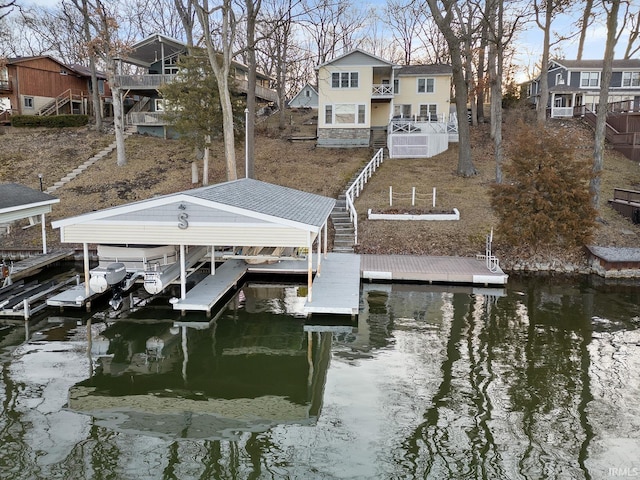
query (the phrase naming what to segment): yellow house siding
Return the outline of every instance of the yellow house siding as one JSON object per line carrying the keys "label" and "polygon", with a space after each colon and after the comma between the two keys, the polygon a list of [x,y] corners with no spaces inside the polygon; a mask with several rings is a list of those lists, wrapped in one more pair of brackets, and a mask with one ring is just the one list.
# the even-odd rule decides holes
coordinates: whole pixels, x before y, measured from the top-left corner
{"label": "yellow house siding", "polygon": [[[437,104],[437,113],[448,117],[450,101],[450,94],[451,76],[442,76],[418,75],[416,76],[404,76],[398,77],[399,81],[399,93],[394,96],[394,105],[402,105],[411,104],[411,115],[419,115],[419,109],[422,104]],[[434,93],[418,93],[418,78],[434,78]]]}
{"label": "yellow house siding", "polygon": [[[319,101],[318,124],[320,128],[369,128],[371,115],[371,90],[373,82],[373,72],[371,66],[324,66],[319,69],[318,75],[319,89]],[[325,105],[338,105],[340,104],[348,104],[365,105],[365,124],[327,124],[325,116]],[[358,72],[358,88],[332,88],[332,72]]]}
{"label": "yellow house siding", "polygon": [[388,125],[390,120],[391,106],[390,102],[386,102],[382,103],[373,103],[372,105],[371,126],[384,126]]}

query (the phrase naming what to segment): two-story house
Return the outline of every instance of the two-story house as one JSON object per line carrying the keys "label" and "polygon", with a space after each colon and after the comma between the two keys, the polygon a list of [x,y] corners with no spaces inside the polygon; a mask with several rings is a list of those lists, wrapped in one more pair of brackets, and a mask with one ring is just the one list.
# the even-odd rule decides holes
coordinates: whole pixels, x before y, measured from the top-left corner
{"label": "two-story house", "polygon": [[[19,57],[5,59],[0,66],[0,109],[4,111],[7,118],[9,113],[24,115],[78,114],[90,113],[91,105],[91,74],[88,68],[77,65],[69,66],[49,56],[36,56],[34,57]],[[98,74],[98,88],[103,99],[110,94],[103,74]]]}
{"label": "two-story house", "polygon": [[318,123],[318,147],[375,147],[387,144],[391,157],[419,157],[436,155],[448,147],[447,123],[449,119],[452,71],[449,65],[422,65],[400,66],[357,48],[317,67],[318,73],[319,114]]}
{"label": "two-story house", "polygon": [[[126,112],[126,124],[136,126],[138,132],[156,136],[167,137],[168,127],[164,112],[164,101],[160,93],[161,86],[174,80],[179,71],[178,60],[180,56],[188,53],[187,44],[161,34],[154,34],[131,46],[126,55],[120,61],[143,71],[139,73],[115,75],[115,85],[127,95],[129,106]],[[279,101],[277,92],[270,88],[273,78],[257,72],[255,96],[258,104],[267,104]],[[248,89],[248,67],[242,63],[233,61],[231,73],[237,90],[246,94]]]}
{"label": "two-story house", "polygon": [[[547,76],[549,88],[549,95],[547,99],[540,99],[540,77],[533,80],[528,86],[528,97],[530,102],[536,105],[541,102],[545,103],[550,110],[551,118],[566,117],[574,116],[574,108],[579,113],[583,113],[584,109],[595,111],[598,104],[601,84],[603,60],[551,60]],[[640,106],[640,59],[613,60],[611,81],[609,87],[609,103],[631,101]]]}

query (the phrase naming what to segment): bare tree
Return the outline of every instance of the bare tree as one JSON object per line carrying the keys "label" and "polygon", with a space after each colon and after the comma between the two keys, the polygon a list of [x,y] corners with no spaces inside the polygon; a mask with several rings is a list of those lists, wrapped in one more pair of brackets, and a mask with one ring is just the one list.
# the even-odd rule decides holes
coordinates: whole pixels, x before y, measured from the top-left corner
{"label": "bare tree", "polygon": [[626,19],[630,27],[630,31],[624,55],[624,59],[630,59],[640,51],[640,9],[635,12],[627,15]]}
{"label": "bare tree", "polygon": [[16,1],[18,0],[3,0],[0,4],[0,19],[2,19],[11,13],[12,10],[15,5],[16,7]]}
{"label": "bare tree", "polygon": [[[619,37],[617,30],[618,23],[618,16],[621,0],[602,0],[602,4],[606,12],[607,37],[605,47],[605,51],[601,78],[599,99],[597,112],[595,132],[593,168],[592,169],[593,175],[590,181],[590,189],[592,204],[595,209],[598,209],[600,197],[601,175],[604,161],[603,157],[606,132],[606,125],[608,98],[612,75],[612,67],[615,46]],[[610,8],[606,5],[610,2]]]}
{"label": "bare tree", "polygon": [[[223,134],[225,150],[225,159],[227,180],[237,180],[237,174],[234,135],[233,113],[229,85],[232,60],[232,50],[237,32],[237,23],[235,13],[232,7],[231,0],[222,0],[221,4],[210,9],[208,0],[190,0],[195,10],[203,32],[203,38],[209,60],[217,81],[223,118]],[[212,32],[214,25],[218,37],[214,39]],[[217,24],[214,23],[213,14],[217,15]]]}
{"label": "bare tree", "polygon": [[420,26],[419,34],[418,37],[422,43],[422,47],[425,63],[444,64],[450,63],[450,55],[448,46],[444,36],[434,21],[432,17],[428,16]]}
{"label": "bare tree", "polygon": [[461,48],[460,44],[462,40],[459,33],[455,30],[456,10],[458,6],[456,0],[427,0],[431,12],[434,20],[446,41],[450,52],[454,86],[456,93],[456,109],[458,121],[459,151],[457,174],[464,177],[469,177],[477,174],[472,158],[470,140],[470,128],[467,119],[467,109],[468,89],[466,81]]}
{"label": "bare tree", "polygon": [[546,121],[546,112],[549,93],[548,78],[548,74],[550,58],[550,50],[551,46],[567,38],[566,36],[559,36],[552,42],[551,38],[552,32],[552,22],[558,14],[563,12],[568,8],[570,0],[534,0],[533,5],[536,25],[543,31],[543,51],[540,69],[539,100],[537,107],[537,121],[540,125]]}
{"label": "bare tree", "polygon": [[424,10],[421,3],[416,0],[388,0],[383,12],[383,17],[380,19],[389,26],[393,35],[393,40],[400,48],[404,54],[403,63],[406,65],[410,65],[412,61],[412,56],[415,50],[414,44],[416,40],[418,31],[420,26],[424,20]]}
{"label": "bare tree", "polygon": [[580,34],[576,58],[577,60],[581,60],[583,55],[584,45],[589,27],[591,25],[593,17],[592,11],[593,7],[593,0],[585,0],[585,5],[582,16],[579,23],[580,29]]}

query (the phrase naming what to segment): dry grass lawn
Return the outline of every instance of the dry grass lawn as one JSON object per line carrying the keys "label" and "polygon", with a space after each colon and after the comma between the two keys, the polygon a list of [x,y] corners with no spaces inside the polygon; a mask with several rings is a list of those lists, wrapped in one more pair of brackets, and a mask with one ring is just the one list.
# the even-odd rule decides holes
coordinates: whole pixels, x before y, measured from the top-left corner
{"label": "dry grass lawn", "polygon": [[[400,253],[471,256],[484,252],[485,236],[495,228],[494,248],[507,268],[521,257],[530,255],[525,246],[510,247],[501,244],[497,221],[490,207],[489,187],[496,175],[487,124],[474,128],[472,145],[477,176],[466,179],[456,176],[457,146],[453,144],[448,151],[431,159],[387,159],[371,179],[356,204],[359,215],[359,251],[366,253]],[[135,135],[126,141],[128,164],[123,167],[116,167],[115,153],[104,158],[54,194],[61,199],[49,219],[57,219],[195,187],[191,182],[191,165],[196,153],[182,142]],[[285,131],[277,130],[274,118],[259,125],[255,161],[256,177],[261,180],[333,197],[342,192],[348,181],[371,157],[372,151],[365,149],[317,149],[312,142],[291,142],[286,138],[314,134],[313,114],[290,113]],[[94,133],[85,128],[54,131],[5,128],[0,137],[0,182],[15,182],[39,189],[38,172],[43,174],[45,187],[54,183],[112,141],[113,136]],[[615,187],[640,189],[640,167],[616,152],[607,150],[602,181],[601,221],[592,242],[599,245],[635,247],[640,245],[640,228],[618,214],[606,205]],[[388,207],[390,185],[397,194],[408,196],[414,186],[418,194],[417,207],[430,205],[433,186],[437,189],[436,209],[459,209],[461,218],[459,222],[414,222],[370,221],[366,219],[366,210]],[[579,156],[590,162],[593,143],[592,132],[578,120],[554,121],[554,128],[567,130]],[[40,244],[39,228],[22,229],[17,226],[10,236],[1,237],[1,248],[38,248]],[[214,183],[226,181],[222,145],[218,142],[213,148],[209,182]],[[582,252],[544,252],[537,261],[579,261]],[[515,120],[509,117],[503,126],[506,146],[517,130]],[[244,176],[244,144],[238,143],[236,152],[239,178]],[[49,231],[52,246],[57,243],[58,233]],[[407,198],[403,205],[397,196],[393,206],[409,206]]]}

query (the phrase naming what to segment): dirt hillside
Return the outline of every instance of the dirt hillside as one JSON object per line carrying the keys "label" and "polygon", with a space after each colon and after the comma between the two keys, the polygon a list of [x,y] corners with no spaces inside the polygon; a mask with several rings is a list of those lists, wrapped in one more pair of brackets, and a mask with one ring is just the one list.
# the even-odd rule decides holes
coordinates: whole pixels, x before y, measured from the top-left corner
{"label": "dirt hillside", "polygon": [[[373,177],[356,203],[359,214],[359,251],[365,253],[399,253],[472,256],[484,252],[486,234],[498,224],[489,203],[489,187],[496,174],[487,124],[473,128],[473,159],[479,174],[467,180],[456,176],[457,146],[453,144],[448,151],[431,159],[409,160],[405,159],[387,160]],[[179,141],[135,135],[126,140],[127,166],[116,167],[115,153],[104,158],[55,193],[61,200],[48,219],[52,220],[199,186],[191,183],[192,164],[197,152]],[[373,151],[366,149],[317,149],[313,141],[291,142],[290,136],[304,136],[315,133],[314,114],[290,112],[285,131],[277,129],[274,118],[259,125],[256,146],[255,170],[257,179],[333,197],[341,193],[348,181],[371,157]],[[15,182],[39,189],[38,173],[42,174],[45,188],[57,181],[112,141],[113,135],[95,133],[86,128],[55,130],[6,128],[0,131],[0,182]],[[607,205],[607,199],[612,198],[614,187],[640,188],[640,167],[616,152],[608,150],[605,158],[600,211],[601,220],[593,242],[597,245],[635,247],[640,246],[640,228],[618,214]],[[366,210],[389,207],[389,186],[398,194],[393,206],[408,207],[412,187],[417,188],[417,207],[431,205],[431,191],[436,187],[436,208],[447,209],[458,208],[461,217],[459,222],[395,222],[366,220]],[[554,121],[553,127],[568,130],[576,146],[576,154],[589,161],[593,146],[593,135],[590,129],[578,120]],[[11,235],[0,237],[0,248],[37,248],[40,244],[40,228],[21,229],[27,222],[13,227]],[[494,248],[506,268],[529,255],[525,248],[510,248],[500,243],[500,233],[496,228]],[[215,143],[208,182],[215,183],[226,180],[222,144]],[[546,252],[537,261],[580,261],[582,251],[569,252]],[[244,144],[239,143],[236,149],[238,177],[244,177]],[[508,118],[504,126],[505,143],[514,135],[516,122]],[[48,231],[51,246],[58,244],[58,232]]]}

